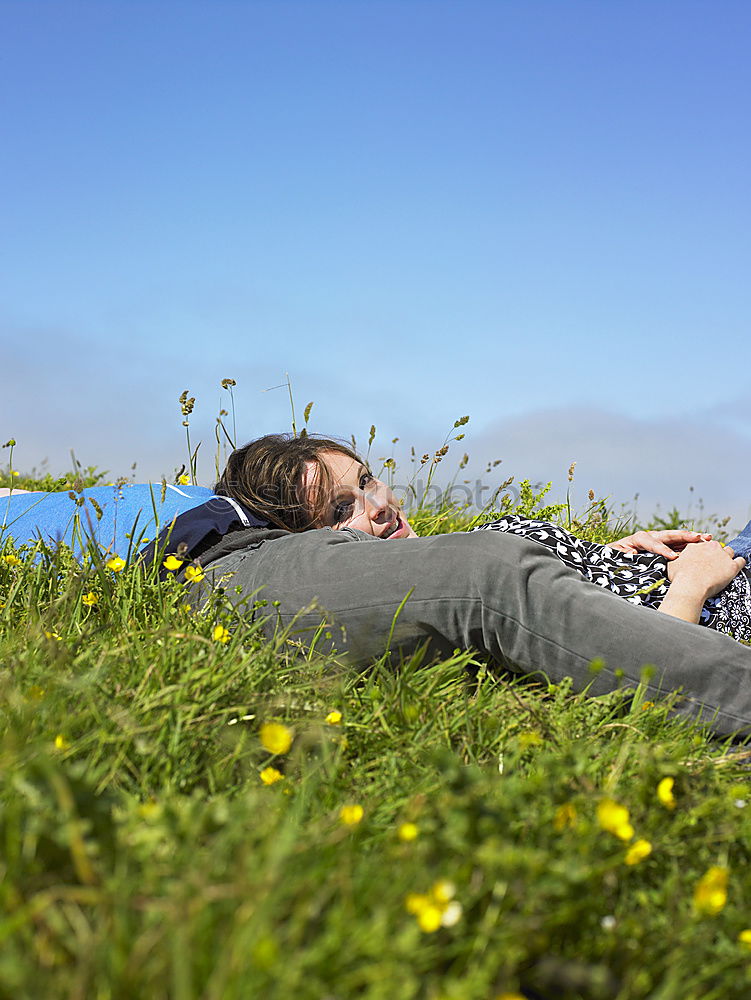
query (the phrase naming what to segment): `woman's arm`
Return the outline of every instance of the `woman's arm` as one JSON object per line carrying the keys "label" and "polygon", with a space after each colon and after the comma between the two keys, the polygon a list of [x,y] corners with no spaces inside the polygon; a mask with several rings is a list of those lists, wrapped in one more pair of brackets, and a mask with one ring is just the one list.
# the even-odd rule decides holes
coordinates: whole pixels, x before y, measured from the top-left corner
{"label": "woman's arm", "polygon": [[721,546],[717,541],[706,541],[689,546],[673,561],[668,566],[668,577],[671,582],[666,596],[659,607],[659,611],[677,618],[694,623],[698,622],[703,605],[707,599],[719,593],[747,564],[743,557],[735,557],[732,548]]}

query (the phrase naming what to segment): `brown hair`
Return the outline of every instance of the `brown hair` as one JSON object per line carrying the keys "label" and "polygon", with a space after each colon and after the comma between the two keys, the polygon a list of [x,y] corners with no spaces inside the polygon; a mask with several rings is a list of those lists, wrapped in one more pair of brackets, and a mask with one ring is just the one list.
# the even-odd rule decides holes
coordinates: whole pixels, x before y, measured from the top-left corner
{"label": "brown hair", "polygon": [[[232,452],[225,469],[215,487],[215,494],[234,498],[249,507],[259,516],[280,527],[299,532],[318,526],[334,485],[328,468],[322,456],[326,451],[345,455],[360,463],[360,457],[348,446],[334,439],[306,434],[296,437],[289,434],[271,434],[259,438]],[[312,462],[316,469],[315,481],[318,488],[306,497],[301,486],[307,462]]]}

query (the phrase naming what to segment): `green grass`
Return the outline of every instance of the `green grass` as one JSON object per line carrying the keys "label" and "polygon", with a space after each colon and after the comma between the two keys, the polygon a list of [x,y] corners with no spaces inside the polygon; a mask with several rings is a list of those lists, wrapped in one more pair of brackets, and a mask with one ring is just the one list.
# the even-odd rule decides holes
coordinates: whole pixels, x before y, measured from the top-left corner
{"label": "green grass", "polygon": [[[594,699],[497,673],[467,652],[440,663],[378,662],[360,675],[333,659],[302,655],[280,635],[267,641],[249,619],[222,605],[201,616],[190,613],[177,583],[159,584],[134,567],[115,575],[93,562],[82,568],[62,551],[42,559],[0,560],[1,729],[0,868],[0,996],[23,998],[170,998],[174,1000],[408,998],[491,1000],[504,994],[546,1000],[724,1000],[751,996],[751,950],[737,936],[750,927],[751,796],[745,759],[710,741],[699,727],[670,717],[669,703],[645,704],[639,691]],[[627,807],[634,835],[626,840],[602,827],[597,808],[607,798]],[[414,521],[428,532],[455,529],[469,522],[466,511],[419,511]],[[261,743],[261,726],[281,722],[294,736],[289,752],[273,756]],[[696,887],[714,865],[727,872],[727,889],[705,899]],[[613,526],[589,511],[576,528],[586,537],[607,538]],[[563,516],[530,490],[521,512]],[[626,852],[638,839],[650,842],[651,854],[629,865]],[[361,806],[361,821],[348,826],[340,816],[345,805]],[[673,808],[656,793],[663,778],[673,778]],[[271,765],[284,776],[269,786],[259,776]],[[227,643],[212,638],[217,622],[231,629]]]}

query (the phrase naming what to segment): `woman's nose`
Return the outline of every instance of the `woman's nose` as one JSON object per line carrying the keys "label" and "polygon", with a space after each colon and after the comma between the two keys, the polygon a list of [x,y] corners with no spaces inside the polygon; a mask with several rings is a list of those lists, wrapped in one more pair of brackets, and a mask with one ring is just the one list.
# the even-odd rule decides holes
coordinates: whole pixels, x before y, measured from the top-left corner
{"label": "woman's nose", "polygon": [[364,505],[369,517],[375,521],[390,509],[389,496],[390,491],[384,483],[378,482],[371,484],[364,490]]}

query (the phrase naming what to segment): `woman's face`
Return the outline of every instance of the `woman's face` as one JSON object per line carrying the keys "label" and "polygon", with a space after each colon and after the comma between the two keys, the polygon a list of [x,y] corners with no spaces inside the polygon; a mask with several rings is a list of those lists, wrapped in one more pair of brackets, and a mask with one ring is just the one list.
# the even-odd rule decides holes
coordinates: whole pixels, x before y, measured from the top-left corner
{"label": "woman's face", "polygon": [[[402,513],[400,506],[389,487],[372,476],[364,465],[344,454],[336,452],[323,452],[321,457],[330,473],[333,481],[332,495],[328,498],[320,525],[339,529],[346,526],[355,528],[377,537],[387,539],[398,539],[417,536]],[[318,477],[315,463],[309,462],[306,466],[302,485],[307,495],[316,490]]]}

